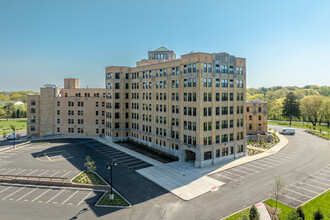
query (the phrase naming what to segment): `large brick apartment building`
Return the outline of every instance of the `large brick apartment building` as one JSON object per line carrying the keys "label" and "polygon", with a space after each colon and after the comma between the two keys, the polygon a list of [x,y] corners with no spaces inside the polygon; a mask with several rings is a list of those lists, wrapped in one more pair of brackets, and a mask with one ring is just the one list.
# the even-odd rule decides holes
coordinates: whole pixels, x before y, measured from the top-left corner
{"label": "large brick apartment building", "polygon": [[138,61],[136,67],[116,66],[106,67],[106,136],[114,141],[130,139],[136,141],[178,157],[181,161],[194,160],[197,168],[219,163],[224,160],[237,158],[246,154],[246,128],[245,115],[246,103],[245,99],[246,85],[246,60],[224,53],[189,53],[176,60],[174,52],[160,47],[153,53],[149,51],[149,59]]}
{"label": "large brick apartment building", "polygon": [[66,79],[64,88],[47,85],[40,89],[40,95],[34,95],[28,96],[28,136],[38,136],[59,134],[68,135],[97,136],[103,134],[113,141],[132,140],[177,157],[180,161],[193,160],[196,167],[203,167],[246,155],[246,119],[245,115],[246,107],[245,95],[246,89],[246,60],[224,53],[191,53],[183,55],[177,59],[174,51],[162,47],[148,53],[148,58],[137,62],[136,67],[116,66],[106,67],[105,80],[105,89],[79,89],[77,79]]}

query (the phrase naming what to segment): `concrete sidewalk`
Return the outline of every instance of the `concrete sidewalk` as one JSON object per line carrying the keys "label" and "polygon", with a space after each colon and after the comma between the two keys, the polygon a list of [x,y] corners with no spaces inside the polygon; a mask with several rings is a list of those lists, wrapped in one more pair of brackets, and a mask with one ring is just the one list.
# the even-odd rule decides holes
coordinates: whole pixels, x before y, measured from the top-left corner
{"label": "concrete sidewalk", "polygon": [[266,207],[265,206],[262,202],[259,203],[254,206],[257,208],[257,209],[260,215],[260,220],[271,220],[271,218],[268,212]]}

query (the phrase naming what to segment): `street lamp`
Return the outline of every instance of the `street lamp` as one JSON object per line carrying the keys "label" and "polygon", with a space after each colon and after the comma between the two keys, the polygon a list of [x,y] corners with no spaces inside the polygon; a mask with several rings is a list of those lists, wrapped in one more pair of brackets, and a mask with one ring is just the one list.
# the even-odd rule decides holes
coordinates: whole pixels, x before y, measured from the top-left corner
{"label": "street lamp", "polygon": [[16,149],[16,141],[15,128],[13,128],[14,138],[14,149]]}
{"label": "street lamp", "polygon": [[113,158],[112,162],[108,162],[107,165],[107,167],[106,168],[110,170],[110,183],[111,187],[110,191],[111,189],[110,194],[110,200],[113,200],[114,198],[112,186],[113,186],[112,181],[113,171],[112,173],[113,167],[114,166],[118,165],[117,164],[116,160],[114,159]]}

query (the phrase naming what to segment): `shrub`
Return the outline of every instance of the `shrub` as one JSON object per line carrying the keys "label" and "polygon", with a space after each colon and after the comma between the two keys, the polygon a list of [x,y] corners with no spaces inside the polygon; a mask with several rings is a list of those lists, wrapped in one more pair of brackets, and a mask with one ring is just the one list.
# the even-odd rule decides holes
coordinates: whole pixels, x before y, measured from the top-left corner
{"label": "shrub", "polygon": [[323,214],[319,208],[317,211],[313,213],[314,219],[315,220],[323,220],[324,218]]}
{"label": "shrub", "polygon": [[249,217],[250,220],[258,220],[260,219],[260,215],[256,207],[253,205],[250,210]]}
{"label": "shrub", "polygon": [[297,210],[297,213],[302,220],[305,220],[305,215],[303,210],[300,206]]}
{"label": "shrub", "polygon": [[289,213],[286,219],[289,220],[301,220],[303,219],[299,216],[298,212],[294,211],[290,212],[292,213]]}

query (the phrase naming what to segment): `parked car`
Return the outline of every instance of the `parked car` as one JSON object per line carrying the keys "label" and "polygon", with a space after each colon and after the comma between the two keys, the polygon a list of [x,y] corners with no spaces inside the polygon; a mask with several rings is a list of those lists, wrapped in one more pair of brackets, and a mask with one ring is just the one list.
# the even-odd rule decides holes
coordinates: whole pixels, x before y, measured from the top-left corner
{"label": "parked car", "polygon": [[12,133],[10,134],[6,137],[8,141],[9,140],[15,140],[13,139],[17,140],[21,139],[21,135],[18,133],[14,133],[16,134]]}
{"label": "parked car", "polygon": [[295,128],[284,128],[280,130],[279,133],[281,134],[290,135],[294,135],[295,133]]}

